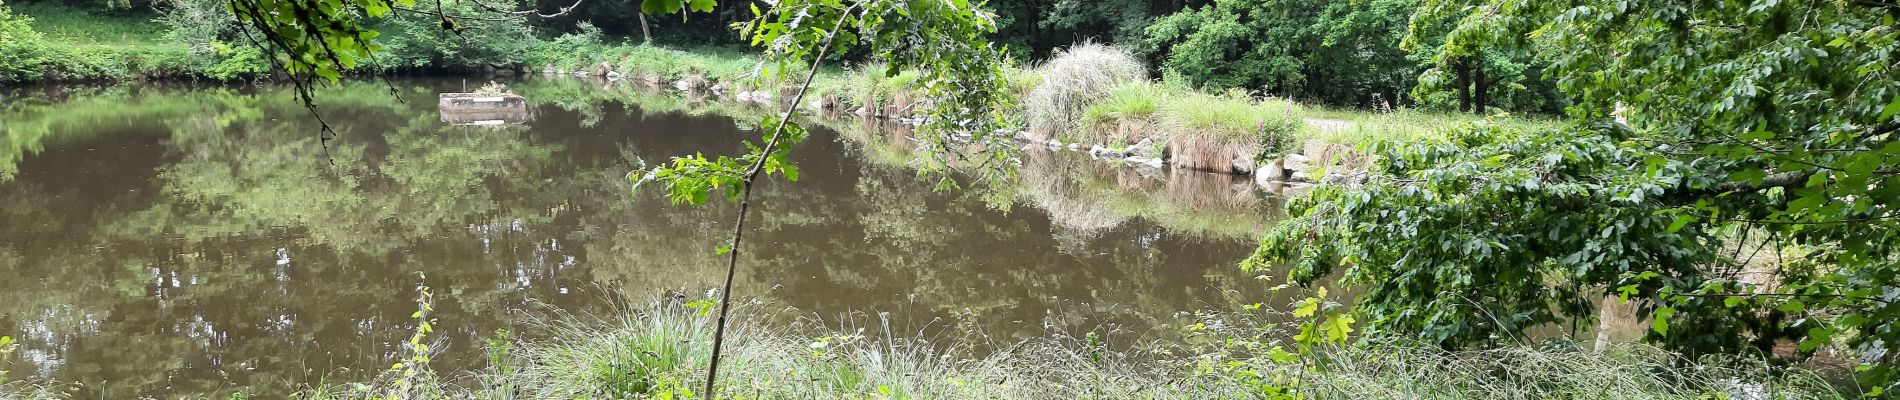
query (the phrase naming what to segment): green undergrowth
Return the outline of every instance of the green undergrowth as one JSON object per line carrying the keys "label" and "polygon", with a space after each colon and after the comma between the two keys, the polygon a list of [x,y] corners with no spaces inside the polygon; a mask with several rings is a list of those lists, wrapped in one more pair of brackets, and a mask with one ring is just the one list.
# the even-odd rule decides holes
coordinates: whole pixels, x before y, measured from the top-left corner
{"label": "green undergrowth", "polygon": [[1500,113],[1488,116],[1403,109],[1384,112],[1319,108],[1309,108],[1303,113],[1302,118],[1322,120],[1331,126],[1324,127],[1311,123],[1307,124],[1300,134],[1311,139],[1350,146],[1378,141],[1409,141],[1442,133],[1447,129],[1475,123],[1494,124],[1513,132],[1529,132],[1555,127],[1559,124],[1555,119],[1518,116]]}
{"label": "green undergrowth", "polygon": [[1738,359],[1688,359],[1643,345],[1613,345],[1598,351],[1563,342],[1503,347],[1497,350],[1450,352],[1402,341],[1362,339],[1346,345],[1319,346],[1295,355],[1274,344],[1278,332],[1223,316],[1203,316],[1183,333],[1196,340],[1140,342],[1118,348],[1091,332],[1059,332],[1014,343],[974,345],[957,340],[933,341],[894,332],[880,321],[863,321],[858,329],[824,328],[821,323],[767,324],[759,306],[744,306],[730,323],[717,393],[702,392],[713,326],[706,301],[654,303],[600,319],[549,312],[531,323],[546,339],[524,340],[499,332],[483,350],[491,365],[465,378],[437,371],[386,376],[372,381],[308,388],[301,399],[358,399],[396,393],[415,399],[457,398],[846,399],[1154,399],[1263,398],[1442,399],[1714,399],[1727,398],[1842,399],[1816,375]]}
{"label": "green undergrowth", "polygon": [[163,78],[205,78],[223,80],[257,78],[267,71],[262,52],[254,48],[219,43],[195,55],[186,45],[165,40],[165,29],[157,23],[134,16],[103,15],[52,4],[22,4],[0,3],[0,83],[42,81],[118,81]]}

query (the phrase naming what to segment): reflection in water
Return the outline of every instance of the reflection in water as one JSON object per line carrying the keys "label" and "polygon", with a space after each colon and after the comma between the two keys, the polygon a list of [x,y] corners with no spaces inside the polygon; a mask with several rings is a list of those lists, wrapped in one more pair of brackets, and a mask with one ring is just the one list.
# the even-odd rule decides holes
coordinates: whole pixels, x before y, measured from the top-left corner
{"label": "reflection in water", "polygon": [[[152,87],[19,91],[0,114],[0,316],[0,333],[19,338],[23,348],[9,368],[19,375],[83,383],[81,397],[215,394],[244,386],[268,398],[324,378],[341,382],[385,368],[408,333],[418,271],[436,288],[440,333],[449,351],[434,362],[445,371],[479,366],[479,341],[498,328],[526,331],[520,315],[540,302],[580,313],[613,313],[615,302],[644,301],[670,289],[700,294],[724,272],[712,249],[729,227],[730,206],[677,207],[653,192],[631,193],[625,175],[635,166],[690,152],[736,152],[757,109],[717,102],[693,104],[676,97],[578,80],[518,81],[513,86],[530,100],[534,119],[523,125],[468,127],[446,125],[427,101],[452,82],[403,81],[400,101],[380,85],[345,86],[320,95],[320,107],[341,135],[326,147],[289,92],[267,89]],[[1015,207],[998,211],[973,192],[939,192],[905,165],[907,143],[899,133],[851,127],[817,134],[792,154],[804,172],[799,183],[766,182],[758,195],[758,218],[738,292],[789,307],[788,317],[848,318],[851,311],[887,311],[900,332],[951,330],[1003,343],[1057,329],[1117,331],[1120,338],[1169,332],[1184,312],[1225,304],[1225,296],[1264,299],[1258,283],[1232,266],[1250,251],[1272,201],[1223,176],[1134,170],[1068,154],[1027,153]]]}

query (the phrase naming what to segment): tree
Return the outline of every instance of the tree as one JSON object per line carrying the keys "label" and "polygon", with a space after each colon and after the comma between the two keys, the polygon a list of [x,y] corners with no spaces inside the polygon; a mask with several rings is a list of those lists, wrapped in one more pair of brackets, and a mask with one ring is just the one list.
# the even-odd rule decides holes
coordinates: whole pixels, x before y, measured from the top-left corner
{"label": "tree", "polygon": [[[1569,110],[1576,123],[1546,132],[1506,132],[1479,124],[1424,143],[1376,145],[1370,152],[1383,155],[1365,187],[1324,187],[1290,204],[1292,219],[1276,228],[1246,265],[1260,269],[1277,260],[1296,260],[1290,278],[1309,283],[1331,275],[1364,291],[1355,305],[1376,330],[1419,334],[1445,347],[1479,346],[1500,341],[1534,326],[1591,317],[1592,298],[1608,293],[1633,301],[1656,323],[1648,338],[1689,353],[1754,351],[1772,355],[1776,342],[1798,343],[1796,358],[1827,345],[1853,349],[1868,394],[1894,390],[1900,335],[1895,277],[1900,273],[1900,168],[1894,134],[1900,113],[1900,34],[1891,27],[1900,7],[1888,2],[1796,2],[1717,0],[1673,2],[1489,0],[1460,7],[1470,14],[1451,28],[1441,49],[1530,47],[1551,60],[1550,74],[1576,103]],[[1429,6],[1467,5],[1437,0]]]}
{"label": "tree", "polygon": [[1399,102],[1417,73],[1416,67],[1398,47],[1402,25],[1415,7],[1416,0],[1379,0],[1344,2],[1307,0],[1279,0],[1263,1],[1219,0],[1204,6],[1163,17],[1148,27],[1144,50],[1159,58],[1164,75],[1183,79],[1188,83],[1209,89],[1258,89],[1275,95],[1314,99],[1327,104],[1353,106],[1374,106],[1375,98],[1387,102]]}

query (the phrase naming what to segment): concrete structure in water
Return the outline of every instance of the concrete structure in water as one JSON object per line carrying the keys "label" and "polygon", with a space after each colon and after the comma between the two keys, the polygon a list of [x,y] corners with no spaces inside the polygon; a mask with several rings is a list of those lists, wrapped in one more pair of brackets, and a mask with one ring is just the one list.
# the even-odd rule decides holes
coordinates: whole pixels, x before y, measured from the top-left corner
{"label": "concrete structure in water", "polygon": [[438,108],[442,122],[457,125],[499,125],[522,124],[532,119],[524,97],[512,94],[489,95],[474,93],[439,93]]}

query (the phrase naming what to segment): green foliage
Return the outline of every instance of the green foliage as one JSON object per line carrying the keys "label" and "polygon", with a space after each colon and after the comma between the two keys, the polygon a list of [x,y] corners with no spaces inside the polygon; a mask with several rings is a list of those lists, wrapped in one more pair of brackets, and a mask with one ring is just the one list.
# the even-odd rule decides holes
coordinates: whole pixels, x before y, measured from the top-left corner
{"label": "green foliage", "polygon": [[[0,368],[4,368],[10,361],[11,356],[17,347],[17,343],[10,336],[0,336]],[[6,382],[8,371],[4,369],[0,369],[0,383]]]}
{"label": "green foliage", "polygon": [[[38,12],[58,18],[41,20],[7,11],[0,11],[0,82],[20,82],[46,80],[108,81],[173,77],[207,77],[220,80],[229,80],[261,76],[266,68],[258,50],[234,49],[211,40],[207,53],[200,54],[189,48],[153,39],[161,35],[153,25],[123,19],[88,15],[84,12],[57,6],[42,5],[33,8]],[[35,29],[67,33],[43,34]]]}
{"label": "green foliage", "polygon": [[518,8],[519,1],[477,3],[473,0],[442,1],[433,11],[459,16],[451,29],[444,29],[443,21],[430,13],[399,12],[374,22],[372,27],[383,35],[376,42],[382,50],[365,65],[376,70],[407,68],[468,69],[484,66],[509,66],[520,61],[538,42],[527,25],[527,18],[498,11]]}
{"label": "green foliage", "polygon": [[[1373,326],[1385,332],[1421,335],[1446,348],[1494,344],[1527,329],[1569,318],[1587,318],[1606,287],[1635,302],[1656,322],[1649,339],[1692,353],[1771,353],[1778,340],[1799,343],[1797,358],[1823,346],[1854,354],[1864,390],[1873,395],[1900,388],[1900,331],[1892,325],[1900,311],[1888,295],[1900,269],[1892,200],[1900,190],[1894,155],[1900,80],[1889,56],[1900,50],[1889,7],[1877,4],[1698,1],[1691,6],[1587,0],[1552,2],[1502,0],[1447,4],[1464,15],[1445,37],[1440,56],[1456,56],[1469,49],[1529,47],[1552,59],[1549,71],[1573,100],[1574,125],[1520,135],[1480,126],[1441,141],[1380,145],[1372,182],[1362,188],[1323,188],[1289,205],[1293,218],[1270,234],[1250,265],[1293,259],[1292,277],[1307,283],[1336,272],[1341,281],[1364,291],[1357,304]],[[1778,259],[1760,268],[1739,262],[1741,245],[1748,242]]]}
{"label": "green foliage", "polygon": [[236,23],[222,0],[170,0],[164,2],[163,11],[156,21],[170,29],[162,35],[167,41],[186,44],[193,55],[202,56],[217,52],[218,42],[239,39],[234,36]]}
{"label": "green foliage", "polygon": [[1077,37],[1098,37],[1113,43],[1137,43],[1143,38],[1144,30],[1152,21],[1150,0],[1057,0],[1048,5],[1050,10],[1035,22],[1044,29],[1078,31]]}
{"label": "green foliage", "polygon": [[1401,103],[1401,94],[1410,87],[1417,68],[1397,46],[1403,22],[1410,16],[1417,0],[1330,1],[1322,0],[1279,0],[1263,1],[1217,0],[1210,4],[1162,17],[1146,28],[1145,50],[1161,58],[1163,73],[1184,78],[1193,85],[1217,91],[1230,89],[1259,90],[1280,95],[1315,99],[1327,104],[1362,107]]}
{"label": "green foliage", "polygon": [[[710,193],[718,191],[729,201],[738,201],[756,164],[764,174],[779,173],[791,182],[798,179],[798,168],[788,161],[789,146],[773,146],[769,153],[758,143],[747,141],[748,153],[738,157],[725,156],[709,157],[699,154],[672,158],[670,165],[658,166],[635,178],[634,190],[653,182],[660,182],[665,185],[673,202],[677,204],[704,205],[710,198]],[[766,128],[761,130],[769,133],[763,139],[765,143],[795,144],[804,140],[808,134],[800,124],[785,121],[781,127],[776,117],[767,116],[761,124]]]}
{"label": "green foliage", "polygon": [[253,46],[243,45],[235,46],[220,42],[211,42],[212,54],[217,62],[203,68],[202,73],[205,77],[217,80],[228,81],[265,76],[269,71],[270,66],[264,58],[263,51]]}
{"label": "green foliage", "polygon": [[44,36],[32,28],[33,18],[29,16],[16,14],[3,3],[0,3],[0,83],[36,80],[42,74],[40,69],[47,52],[44,48]]}

